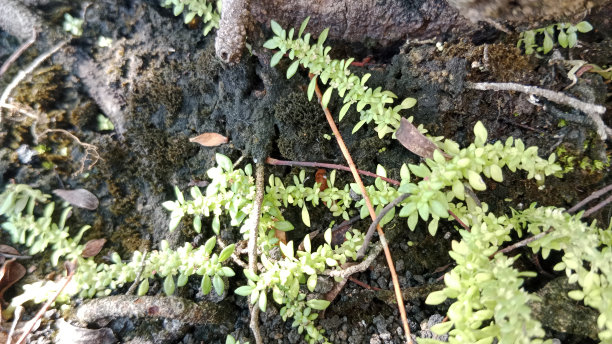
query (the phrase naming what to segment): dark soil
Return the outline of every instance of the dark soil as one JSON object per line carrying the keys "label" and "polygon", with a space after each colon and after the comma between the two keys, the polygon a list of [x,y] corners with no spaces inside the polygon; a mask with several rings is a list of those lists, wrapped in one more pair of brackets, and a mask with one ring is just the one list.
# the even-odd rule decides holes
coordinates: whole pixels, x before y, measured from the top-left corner
{"label": "dark soil", "polygon": [[[97,146],[102,160],[84,173],[77,174],[84,151],[64,135],[50,135],[40,142],[48,149],[27,162],[15,151],[22,145],[29,150],[36,146],[27,123],[3,120],[0,135],[0,185],[10,182],[31,184],[47,193],[56,188],[86,188],[98,197],[101,206],[95,211],[74,209],[71,228],[92,224],[84,239],[108,238],[100,257],[116,251],[126,258],[133,250],[156,249],[163,238],[176,247],[186,241],[199,245],[213,232],[197,235],[186,220],[172,233],[167,232],[169,214],[160,203],[174,199],[173,185],[185,191],[192,182],[206,179],[205,171],[213,166],[215,153],[222,153],[235,160],[243,155],[248,162],[264,160],[268,156],[280,159],[345,164],[336,142],[323,137],[331,132],[318,104],[307,100],[308,77],[302,69],[290,80],[285,79],[286,61],[270,69],[267,56],[251,56],[247,51],[236,66],[226,66],[215,56],[214,33],[204,38],[199,27],[191,29],[154,1],[97,1],[88,8],[83,37],[71,41],[68,48],[52,57],[14,91],[17,101],[47,112],[50,127],[67,129],[83,141]],[[451,37],[440,51],[432,44],[407,44],[382,54],[358,44],[359,55],[372,55],[373,60],[364,67],[351,68],[358,74],[372,73],[368,85],[392,91],[401,99],[414,96],[419,103],[402,114],[422,124],[434,135],[449,137],[464,146],[473,140],[472,128],[477,121],[483,121],[492,142],[513,136],[539,148],[540,156],[547,156],[561,147],[577,161],[608,161],[609,147],[597,137],[589,121],[578,123],[570,120],[584,115],[542,99],[536,106],[523,94],[466,90],[466,81],[512,82],[560,91],[570,83],[563,68],[532,56],[525,56],[515,47],[517,36],[497,32],[492,41],[473,40],[469,37]],[[385,226],[401,287],[414,296],[405,300],[413,335],[432,338],[429,327],[443,319],[447,304],[436,308],[424,304],[428,284],[438,285],[439,269],[452,262],[448,254],[451,240],[458,238],[453,223],[444,223],[433,238],[424,225],[410,232],[404,219],[397,218]],[[400,343],[403,337],[398,311],[388,293],[371,291],[349,282],[318,323],[333,343]],[[534,202],[568,208],[611,181],[608,164],[601,171],[576,165],[561,179],[551,177],[544,192],[522,174],[504,173],[504,183],[487,182],[488,192],[478,195],[497,213],[509,212],[509,207],[520,208]],[[175,320],[115,319],[106,325],[122,343],[223,343],[227,334],[252,343],[246,299],[228,292],[221,301],[233,321],[225,325],[190,326]],[[352,109],[338,125],[359,169],[375,171],[378,163],[385,166],[390,177],[399,177],[400,164],[419,162],[419,158],[390,138],[380,140],[371,126],[350,135],[359,115]],[[573,57],[610,65],[612,53],[612,23],[604,18],[610,12],[604,9],[587,17],[598,30],[584,36],[584,46],[572,50]],[[271,301],[267,312],[261,315],[261,330],[265,343],[301,343],[304,337],[288,322],[283,322]],[[596,74],[585,73],[568,93],[611,109],[610,84]],[[566,343],[592,343],[594,321],[581,321],[579,327],[545,321],[550,336]],[[382,254],[369,271],[352,276],[371,287],[392,290],[391,278]],[[2,90],[17,72],[53,43],[42,38],[0,80]],[[569,301],[560,306],[552,301],[556,318],[591,320],[595,315]],[[214,148],[204,148],[187,140],[205,131],[227,135],[230,143]],[[541,277],[528,282],[527,287],[555,299],[552,277]],[[20,42],[0,30],[0,61],[4,61]],[[32,338],[32,342],[51,343],[55,317],[51,317]],[[59,26],[66,6],[51,3],[44,6],[50,25]],[[324,208],[311,210],[312,228],[325,228],[333,218]],[[197,280],[178,290],[178,295],[202,302]],[[111,118],[116,131],[97,131],[97,117],[101,112]],[[266,171],[289,180],[298,169],[268,166]],[[593,216],[603,228],[609,225],[612,210],[608,205]],[[114,39],[111,48],[100,48],[94,44],[100,34]],[[537,271],[527,251],[522,251],[524,268]],[[40,278],[53,269],[40,260],[36,274]],[[353,44],[339,42],[338,50],[350,57]],[[290,209],[284,216],[299,225],[299,213]],[[329,110],[337,114],[342,104],[332,98]],[[221,236],[236,239],[235,230],[227,227]],[[348,173],[338,173],[340,183],[352,182]],[[229,280],[231,289],[243,283],[240,276]],[[302,237],[306,230],[298,227],[289,237]],[[354,226],[363,231],[370,225],[365,219]],[[603,120],[612,126],[611,110]],[[550,316],[545,310],[538,313],[543,320]],[[552,274],[552,268],[544,261],[543,269]],[[33,305],[27,309],[32,315],[37,307]],[[564,127],[558,114],[565,114]],[[160,290],[161,281],[150,290]],[[306,171],[312,180],[315,170]]]}

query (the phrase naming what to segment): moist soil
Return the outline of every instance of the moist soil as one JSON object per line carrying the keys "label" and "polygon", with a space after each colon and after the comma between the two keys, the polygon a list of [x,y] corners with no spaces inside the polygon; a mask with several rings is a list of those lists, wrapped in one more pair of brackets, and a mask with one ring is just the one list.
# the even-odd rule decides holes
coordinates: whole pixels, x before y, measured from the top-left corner
{"label": "moist soil", "polygon": [[[270,54],[251,55],[247,50],[237,65],[227,66],[215,56],[214,33],[204,38],[198,25],[190,27],[153,1],[100,1],[88,6],[84,34],[41,66],[14,90],[14,100],[47,113],[47,127],[66,129],[83,141],[95,145],[101,158],[93,167],[88,160],[84,171],[79,171],[84,150],[63,134],[51,134],[37,142],[30,131],[30,122],[3,120],[0,135],[0,183],[27,183],[47,193],[56,188],[84,188],[94,193],[101,203],[97,210],[74,209],[69,226],[93,225],[82,240],[109,239],[98,257],[102,261],[114,251],[127,258],[135,250],[154,250],[164,238],[175,247],[187,241],[200,246],[212,233],[195,234],[188,219],[173,232],[168,232],[169,214],[160,203],[174,199],[174,185],[183,190],[206,179],[206,170],[213,166],[215,153],[225,154],[234,161],[244,156],[242,165],[270,157],[287,160],[346,164],[318,103],[307,99],[308,76],[302,69],[290,80],[286,79],[287,60],[272,69],[269,65]],[[465,146],[474,139],[472,129],[478,120],[487,127],[490,142],[515,137],[538,147],[542,157],[563,149],[566,158],[560,162],[570,171],[561,178],[550,177],[543,191],[523,173],[505,172],[502,184],[487,180],[488,191],[477,195],[499,214],[534,203],[568,208],[610,182],[608,146],[597,137],[593,125],[575,110],[519,93],[467,90],[466,82],[512,82],[560,91],[570,84],[565,66],[548,63],[548,59],[525,55],[515,46],[519,35],[496,32],[485,37],[450,37],[439,50],[433,42],[400,44],[380,50],[338,41],[331,54],[338,58],[371,56],[369,63],[350,69],[358,74],[372,73],[367,85],[392,91],[401,99],[415,97],[418,105],[401,113],[426,127],[432,135],[450,138]],[[448,303],[435,307],[424,305],[426,293],[441,287],[440,278],[452,262],[448,254],[452,240],[458,238],[454,223],[442,223],[435,238],[429,235],[423,223],[410,232],[404,218],[397,218],[385,227],[402,289],[408,296],[405,301],[412,333],[420,337],[435,338],[429,328],[443,319]],[[397,307],[393,302],[391,277],[382,254],[367,271],[352,276],[369,288],[349,281],[318,322],[333,343],[402,343],[402,331]],[[232,320],[224,325],[191,326],[175,320],[148,318],[117,318],[105,325],[123,343],[224,343],[227,334],[252,343],[247,301],[231,293],[211,301],[198,294],[199,282],[195,280],[177,291],[179,296],[200,302],[221,302]],[[567,343],[596,343],[595,312],[563,298],[566,286],[552,270],[550,263],[519,249],[523,257],[517,264],[522,268],[543,273],[525,283],[528,290],[540,293],[546,302],[534,312],[546,327],[548,337]],[[352,108],[338,126],[358,168],[375,172],[378,164],[385,166],[390,177],[398,178],[402,163],[418,163],[420,159],[391,138],[380,139],[368,124],[355,134],[350,133],[360,117]],[[571,50],[571,57],[609,66],[612,53],[612,26],[606,17],[609,7],[586,17],[597,30],[581,36],[582,46]],[[270,302],[267,311],[261,314],[260,329],[265,343],[302,343],[304,337],[280,318],[278,306]],[[584,73],[567,93],[586,101],[612,107],[609,81],[594,73]],[[0,80],[2,90],[14,75],[53,43],[43,36]],[[49,343],[57,336],[59,312],[51,312],[31,338],[32,343]],[[104,85],[104,96],[121,105],[121,112],[108,114],[116,130],[98,130],[98,114],[104,114],[104,99],[95,88]],[[229,138],[229,143],[213,148],[204,148],[188,140],[204,132],[217,132]],[[36,272],[23,279],[29,283],[52,272],[45,255],[26,264]],[[60,26],[63,13],[78,9],[51,3],[45,9],[50,24]],[[0,60],[5,61],[20,42],[0,30]],[[311,210],[312,228],[326,228],[334,218],[322,207]],[[300,239],[308,231],[301,227],[300,212],[289,208],[284,215],[297,226],[288,239]],[[289,182],[300,169],[266,165],[266,176],[272,173]],[[593,216],[604,229],[609,225],[612,207],[606,206]],[[239,239],[237,229],[226,226],[220,235],[228,241]],[[110,48],[101,48],[95,44],[100,35],[114,39]],[[242,276],[228,280],[230,291],[245,283]],[[339,172],[337,184],[351,183],[351,175]],[[342,104],[334,97],[328,107],[336,115]],[[38,143],[45,146],[44,152],[25,157]],[[318,293],[331,288],[331,283],[321,278]],[[370,223],[364,219],[353,226],[365,231]],[[152,283],[150,294],[160,290],[161,281]],[[37,306],[29,305],[27,318],[35,314]],[[310,180],[314,180],[316,170],[306,169]],[[5,297],[18,294],[18,284]],[[603,121],[612,126],[609,110]],[[594,168],[595,161],[603,161],[603,168]],[[567,48],[557,52],[567,59]],[[124,294],[128,285],[113,293]],[[549,318],[567,319],[565,324]],[[75,307],[83,301],[74,299]]]}

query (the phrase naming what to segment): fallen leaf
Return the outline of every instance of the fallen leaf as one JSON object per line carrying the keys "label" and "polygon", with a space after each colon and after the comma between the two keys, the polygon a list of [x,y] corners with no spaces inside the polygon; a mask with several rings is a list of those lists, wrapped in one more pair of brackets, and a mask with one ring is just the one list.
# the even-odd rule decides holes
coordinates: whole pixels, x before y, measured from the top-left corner
{"label": "fallen leaf", "polygon": [[228,142],[228,138],[220,134],[216,133],[205,133],[189,139],[190,142],[194,142],[206,147],[214,147]]}
{"label": "fallen leaf", "polygon": [[5,262],[0,269],[0,301],[3,301],[3,295],[5,291],[9,289],[12,285],[21,279],[26,273],[26,269],[21,264],[16,262],[15,257]]}
{"label": "fallen leaf", "polygon": [[[10,246],[6,245],[0,244],[0,253],[2,253],[10,255],[20,255],[20,253],[14,248]],[[6,262],[6,258],[5,256],[0,254],[0,265],[4,264],[5,260]]]}
{"label": "fallen leaf", "polygon": [[315,181],[318,183],[320,183],[320,191],[324,191],[328,187],[327,183],[326,170],[324,169],[318,169],[315,174]]}
{"label": "fallen leaf", "polygon": [[76,207],[91,210],[97,209],[99,202],[96,196],[89,191],[84,189],[69,190],[63,189],[55,189],[53,193],[72,205]]}
{"label": "fallen leaf", "polygon": [[55,339],[55,343],[62,344],[111,344],[118,342],[111,329],[107,328],[94,329],[90,329],[78,327],[72,325],[60,318],[56,323],[58,329],[57,338]]}
{"label": "fallen leaf", "polygon": [[281,242],[284,244],[287,244],[286,232],[278,230],[275,229],[275,237]]}
{"label": "fallen leaf", "polygon": [[[427,159],[433,159],[433,152],[439,149],[432,141],[422,134],[420,132],[413,124],[404,118],[402,118],[399,129],[396,132],[396,138],[402,145],[413,153]],[[442,153],[447,159],[451,157],[443,152]]]}
{"label": "fallen leaf", "polygon": [[99,253],[106,241],[106,239],[92,239],[94,240],[90,240],[86,243],[81,255],[85,258],[93,257]]}

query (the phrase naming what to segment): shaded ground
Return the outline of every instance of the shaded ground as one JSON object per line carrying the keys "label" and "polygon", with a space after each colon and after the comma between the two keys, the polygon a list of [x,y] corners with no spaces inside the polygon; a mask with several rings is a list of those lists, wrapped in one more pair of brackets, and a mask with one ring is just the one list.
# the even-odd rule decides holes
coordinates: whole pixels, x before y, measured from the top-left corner
{"label": "shaded ground", "polygon": [[[96,145],[102,159],[88,173],[76,175],[83,152],[64,136],[54,135],[43,141],[47,151],[26,162],[14,151],[24,144],[30,150],[35,144],[28,128],[17,122],[3,121],[0,136],[0,184],[12,181],[34,185],[45,192],[61,187],[90,189],[100,200],[100,207],[94,212],[75,209],[71,223],[93,225],[84,239],[109,238],[100,256],[116,251],[125,257],[134,250],[155,249],[163,238],[177,246],[187,240],[198,246],[211,234],[196,235],[187,221],[171,234],[166,231],[170,215],[159,204],[173,198],[173,185],[185,190],[191,182],[205,179],[205,171],[213,165],[215,152],[224,153],[234,160],[242,156],[260,161],[268,156],[290,160],[344,163],[336,143],[323,137],[330,133],[319,106],[306,98],[307,77],[302,70],[290,80],[285,79],[286,62],[270,69],[265,58],[245,54],[239,64],[228,68],[215,57],[214,36],[202,37],[200,27],[192,30],[154,2],[95,2],[88,8],[84,34],[16,90],[17,100],[47,112],[54,127],[68,129],[83,141]],[[513,82],[559,90],[570,84],[564,69],[532,56],[524,56],[515,48],[516,36],[498,33],[482,38],[453,37],[440,52],[433,44],[410,44],[381,51],[357,47],[359,57],[373,54],[372,63],[352,69],[358,73],[372,73],[368,85],[391,90],[400,98],[417,97],[417,107],[403,112],[405,117],[412,116],[435,135],[443,135],[465,145],[473,139],[471,127],[480,119],[494,141],[513,136],[540,148],[541,155],[547,155],[562,147],[579,161],[606,160],[609,153],[590,125],[571,122],[561,128],[558,113],[573,111],[545,101],[535,106],[526,95],[465,90],[465,81]],[[331,341],[338,343],[399,343],[400,324],[397,310],[386,294],[372,292],[349,282],[320,322]],[[562,179],[550,178],[544,193],[520,174],[506,174],[504,183],[488,183],[489,192],[478,196],[500,212],[534,203],[570,207],[611,180],[607,167],[601,170],[575,168]],[[407,289],[435,282],[441,274],[436,269],[452,262],[447,253],[455,235],[453,224],[443,224],[436,237],[429,236],[425,228],[409,231],[404,219],[397,219],[386,226],[402,289]],[[175,321],[117,319],[107,325],[122,342],[186,343],[223,342],[229,332],[237,338],[249,338],[248,309],[243,298],[229,293],[222,302],[235,321],[227,326],[188,326]],[[386,166],[390,177],[398,177],[400,164],[419,160],[393,139],[379,140],[371,127],[350,135],[359,115],[351,110],[339,126],[359,169],[375,171],[377,163]],[[589,19],[598,31],[584,37],[584,47],[573,49],[573,56],[604,65],[610,63],[612,28],[603,10]],[[432,335],[426,329],[444,315],[444,308],[424,306],[425,293],[405,300],[413,333],[425,337]],[[261,317],[261,329],[266,343],[300,343],[303,337],[282,320],[273,306]],[[609,84],[596,74],[585,73],[569,93],[588,101],[612,107]],[[382,255],[370,271],[353,277],[373,287],[391,290],[390,276]],[[584,328],[551,324],[550,335],[565,343],[585,343],[584,333],[592,334],[593,321]],[[122,109],[110,115],[118,131],[97,131],[97,117],[106,98],[121,99]],[[214,149],[201,148],[187,139],[203,132],[217,132],[229,137],[230,143]],[[0,81],[2,90],[11,78],[51,42],[44,42],[29,51]],[[5,60],[19,42],[0,31],[0,60]],[[311,210],[312,228],[326,227],[333,218],[323,209]],[[182,296],[202,302],[195,280],[177,291]],[[561,317],[590,319],[589,310],[569,307]],[[36,342],[48,342],[53,328],[52,321],[34,337]],[[266,171],[289,179],[296,170],[270,166]],[[66,7],[58,6],[46,13],[58,26]],[[595,216],[607,227],[612,210],[608,205]],[[114,39],[110,49],[94,45],[100,34]],[[526,285],[534,291],[549,283],[550,277],[531,281]],[[86,95],[101,84],[106,92],[95,99]],[[42,263],[31,279],[43,277],[50,269]],[[351,56],[352,45],[340,45],[333,51]],[[236,239],[236,231],[226,227],[221,236],[227,240]],[[285,216],[295,224],[300,223],[299,214],[288,210]],[[336,114],[341,105],[333,99],[329,108]],[[303,237],[304,228],[297,228],[289,237]],[[521,263],[530,270],[538,269],[527,258]],[[363,230],[370,224],[363,220],[354,226]],[[348,173],[338,176],[341,182],[351,182]],[[231,280],[229,289],[234,289],[238,281]],[[160,290],[160,280],[150,290]],[[68,148],[67,155],[60,154],[62,147]],[[612,124],[608,110],[607,125]]]}

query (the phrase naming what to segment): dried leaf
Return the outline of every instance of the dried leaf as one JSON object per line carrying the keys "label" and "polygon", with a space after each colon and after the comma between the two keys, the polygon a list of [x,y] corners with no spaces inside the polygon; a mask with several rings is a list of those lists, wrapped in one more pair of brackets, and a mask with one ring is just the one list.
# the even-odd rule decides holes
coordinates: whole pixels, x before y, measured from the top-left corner
{"label": "dried leaf", "polygon": [[92,257],[98,254],[102,248],[106,241],[106,239],[92,239],[94,240],[89,240],[85,245],[85,247],[82,252],[82,257],[87,258]]}
{"label": "dried leaf", "polygon": [[[424,158],[433,159],[433,152],[439,148],[434,143],[421,133],[414,125],[404,118],[402,118],[401,121],[400,126],[396,133],[396,137],[402,145],[413,153],[418,155]],[[448,159],[450,157],[445,153],[442,154]]]}
{"label": "dried leaf", "polygon": [[15,258],[7,261],[0,268],[0,301],[2,301],[4,292],[9,289],[12,285],[21,279],[26,273],[25,267],[19,263],[15,261]]}
{"label": "dried leaf", "polygon": [[60,318],[56,323],[58,328],[57,338],[55,340],[56,343],[61,344],[110,344],[117,343],[117,340],[112,331],[108,328],[94,329],[90,329],[73,326]]}
{"label": "dried leaf", "polygon": [[318,169],[316,172],[315,177],[315,181],[318,183],[320,183],[320,191],[324,191],[328,187],[327,183],[326,170],[324,169]]}
{"label": "dried leaf", "polygon": [[7,245],[0,244],[0,253],[4,253],[12,255],[20,255],[19,251],[12,247]]}
{"label": "dried leaf", "polygon": [[194,142],[206,147],[214,147],[228,142],[228,138],[224,136],[217,133],[205,133],[198,136],[189,139],[190,142]]}
{"label": "dried leaf", "polygon": [[83,189],[70,190],[62,189],[55,189],[53,193],[72,205],[76,207],[91,210],[97,209],[99,202],[96,196],[87,190]]}
{"label": "dried leaf", "polygon": [[286,232],[279,230],[275,230],[275,237],[281,242],[284,244],[287,244]]}

